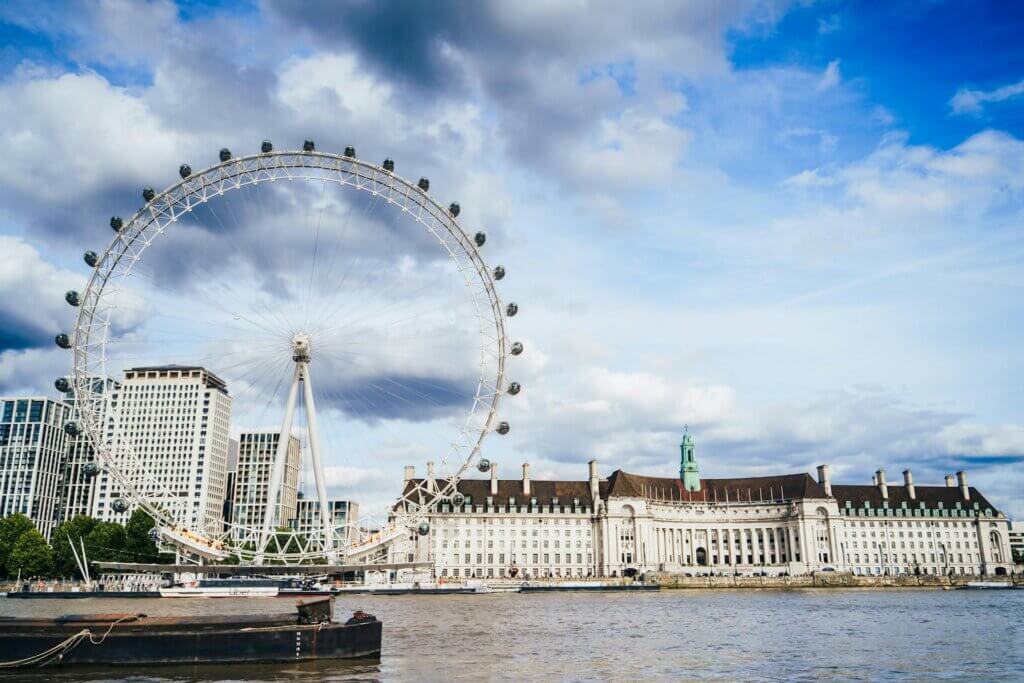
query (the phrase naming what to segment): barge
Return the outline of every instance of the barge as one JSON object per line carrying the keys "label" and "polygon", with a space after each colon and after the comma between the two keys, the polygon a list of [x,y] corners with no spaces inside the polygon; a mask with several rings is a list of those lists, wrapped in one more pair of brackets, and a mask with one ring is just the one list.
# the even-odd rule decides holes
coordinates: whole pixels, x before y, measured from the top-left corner
{"label": "barge", "polygon": [[378,658],[381,650],[382,623],[373,616],[358,612],[344,624],[332,621],[333,597],[299,603],[297,614],[265,615],[224,615],[193,617],[150,617],[144,614],[67,615],[53,619],[0,618],[0,670],[46,666],[91,665],[148,665],[291,662],[308,660]]}

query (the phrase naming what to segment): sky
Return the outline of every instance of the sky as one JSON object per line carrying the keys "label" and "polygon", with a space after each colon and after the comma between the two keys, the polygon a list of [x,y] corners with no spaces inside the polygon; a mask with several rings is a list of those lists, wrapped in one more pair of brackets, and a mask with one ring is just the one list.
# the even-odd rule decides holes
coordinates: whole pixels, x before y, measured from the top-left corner
{"label": "sky", "polygon": [[[802,472],[829,462],[834,482],[867,483],[879,467],[895,482],[908,467],[922,486],[960,469],[1004,512],[1024,518],[1024,62],[1024,9],[1011,3],[963,2],[396,2],[268,0],[242,3],[109,0],[59,3],[13,1],[0,6],[0,288],[0,394],[48,393],[71,361],[51,340],[74,322],[62,294],[86,283],[81,253],[110,243],[109,217],[137,211],[141,187],[171,185],[179,164],[212,165],[220,148],[256,153],[263,138],[296,149],[307,137],[331,152],[353,143],[365,159],[394,158],[405,177],[429,176],[438,201],[459,200],[464,224],[487,230],[486,259],[508,269],[500,295],[521,305],[509,331],[528,348],[510,367],[523,392],[500,405],[512,432],[488,437],[484,451],[507,477],[529,460],[534,478],[582,478],[592,457],[602,469],[675,476],[684,425],[694,437],[704,477]],[[452,417],[384,410],[345,422],[366,444],[362,462],[330,461],[330,490],[341,495],[397,493],[402,464],[423,465],[450,437]],[[270,215],[233,228],[239,256],[197,226],[180,241],[195,269],[278,253]],[[413,376],[417,394],[440,381],[426,355],[374,368],[374,377]],[[177,270],[179,277],[166,296],[183,301],[199,270]],[[429,263],[414,243],[395,252],[415,264]],[[388,223],[375,217],[354,234],[363,239]],[[292,262],[282,258],[274,273],[280,286]],[[331,435],[328,451],[340,452],[347,435]],[[251,281],[262,292],[274,286],[270,276]]]}

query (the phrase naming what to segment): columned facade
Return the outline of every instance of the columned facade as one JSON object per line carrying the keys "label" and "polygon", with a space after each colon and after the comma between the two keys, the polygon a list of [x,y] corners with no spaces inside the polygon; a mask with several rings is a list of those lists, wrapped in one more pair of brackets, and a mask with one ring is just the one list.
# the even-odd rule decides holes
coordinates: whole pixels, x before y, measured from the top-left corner
{"label": "columned facade", "polygon": [[[925,574],[996,575],[1009,572],[1012,567],[1007,520],[974,487],[884,486],[884,472],[870,485],[831,485],[827,466],[819,467],[817,480],[806,473],[752,478],[702,479],[689,490],[679,479],[641,476],[617,470],[606,479],[599,478],[591,461],[588,479],[573,481],[531,481],[525,465],[523,480],[497,480],[496,464],[490,480],[469,479],[458,482],[463,505],[439,500],[428,517],[428,534],[411,536],[413,551],[401,560],[431,561],[437,578],[537,578],[620,577],[659,571],[696,575],[794,575],[820,571],[848,571],[858,574],[885,575]],[[406,491],[419,484],[408,467]]]}

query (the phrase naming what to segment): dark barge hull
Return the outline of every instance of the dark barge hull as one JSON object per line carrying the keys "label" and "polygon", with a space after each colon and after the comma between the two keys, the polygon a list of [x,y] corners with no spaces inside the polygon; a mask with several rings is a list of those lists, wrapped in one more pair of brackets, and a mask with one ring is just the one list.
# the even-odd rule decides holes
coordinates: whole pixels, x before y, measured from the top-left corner
{"label": "dark barge hull", "polygon": [[33,657],[58,645],[86,628],[100,644],[94,645],[87,636],[58,657],[47,660],[43,665],[143,665],[289,662],[322,659],[376,658],[380,656],[382,624],[377,620],[354,623],[297,624],[293,616],[237,616],[193,618],[145,617],[115,625],[103,639],[111,623],[122,615],[98,615],[87,617],[65,617],[54,620],[0,619],[0,658],[6,662]]}

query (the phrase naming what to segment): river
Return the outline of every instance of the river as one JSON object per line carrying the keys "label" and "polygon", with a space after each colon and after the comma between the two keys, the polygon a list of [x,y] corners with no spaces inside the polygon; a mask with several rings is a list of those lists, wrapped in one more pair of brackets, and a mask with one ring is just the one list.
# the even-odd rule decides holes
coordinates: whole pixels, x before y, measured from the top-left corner
{"label": "river", "polygon": [[[371,612],[384,621],[383,653],[378,663],[319,662],[287,665],[178,667],[124,670],[50,671],[18,678],[33,681],[126,681],[150,683],[169,681],[688,681],[845,681],[856,680],[945,681],[1024,681],[1024,591],[952,591],[909,589],[808,589],[804,590],[701,590],[635,594],[577,594],[569,593],[432,596],[352,596],[338,599],[337,616],[345,619],[355,608]],[[97,612],[144,612],[152,615],[290,611],[290,599],[95,600],[0,600],[0,615],[17,616]]]}

